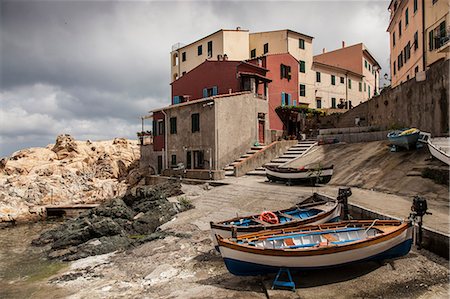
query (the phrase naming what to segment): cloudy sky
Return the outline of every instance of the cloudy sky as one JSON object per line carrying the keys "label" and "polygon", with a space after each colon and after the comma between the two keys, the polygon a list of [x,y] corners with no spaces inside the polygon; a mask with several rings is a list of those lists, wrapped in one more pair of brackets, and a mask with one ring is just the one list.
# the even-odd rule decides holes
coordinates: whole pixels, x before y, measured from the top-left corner
{"label": "cloudy sky", "polygon": [[169,103],[170,54],[171,46],[177,42],[188,43],[222,28],[233,29],[238,26],[254,32],[281,29],[290,29],[314,36],[314,53],[319,54],[323,48],[330,50],[340,47],[342,39],[347,45],[364,42],[382,66],[382,74],[389,73],[389,37],[386,32],[389,16],[387,9],[389,1],[291,1],[287,2],[249,1],[148,2],[66,1],[2,1],[0,11],[0,64],[1,74],[0,97],[0,156],[8,155],[21,148],[46,145],[53,142],[58,134],[69,133],[79,140],[89,139],[96,140],[117,137],[135,138],[140,128],[140,117],[150,110]]}

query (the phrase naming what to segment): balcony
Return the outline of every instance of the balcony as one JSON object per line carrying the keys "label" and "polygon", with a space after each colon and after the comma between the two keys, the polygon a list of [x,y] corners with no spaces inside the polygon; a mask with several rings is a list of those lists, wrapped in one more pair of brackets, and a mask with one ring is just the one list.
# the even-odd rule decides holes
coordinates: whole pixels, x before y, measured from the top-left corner
{"label": "balcony", "polygon": [[448,35],[441,37],[437,37],[435,40],[435,45],[438,53],[448,53],[450,48],[449,39],[450,41],[450,34],[446,34]]}

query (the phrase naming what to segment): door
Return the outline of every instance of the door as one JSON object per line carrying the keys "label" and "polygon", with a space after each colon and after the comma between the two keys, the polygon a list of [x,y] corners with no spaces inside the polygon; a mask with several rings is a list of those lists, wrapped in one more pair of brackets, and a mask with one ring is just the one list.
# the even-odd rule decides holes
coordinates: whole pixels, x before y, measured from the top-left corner
{"label": "door", "polygon": [[157,159],[157,168],[158,174],[161,174],[162,170],[162,157],[160,154]]}
{"label": "door", "polygon": [[258,140],[260,144],[264,144],[265,142],[264,136],[265,126],[265,121],[263,120],[259,120],[258,123]]}

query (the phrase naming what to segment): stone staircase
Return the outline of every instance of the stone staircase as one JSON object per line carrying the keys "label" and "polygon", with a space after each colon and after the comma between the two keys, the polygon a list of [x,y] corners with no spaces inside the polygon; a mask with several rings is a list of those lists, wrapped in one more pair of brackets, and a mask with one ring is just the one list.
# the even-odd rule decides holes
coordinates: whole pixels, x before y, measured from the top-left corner
{"label": "stone staircase", "polygon": [[268,165],[269,166],[280,166],[288,162],[292,161],[292,160],[301,156],[311,148],[317,144],[317,140],[304,140],[297,142],[299,143],[291,147],[285,152],[280,156],[274,159],[260,167],[259,167],[254,170],[247,173],[247,175],[252,175],[265,176],[266,174],[264,166]]}
{"label": "stone staircase", "polygon": [[250,157],[256,153],[260,151],[266,147],[265,145],[259,145],[257,146],[252,146],[250,150],[249,150],[244,154],[242,155],[237,159],[224,167],[225,172],[225,176],[234,176],[235,172],[235,170],[234,165],[235,165],[244,160]]}

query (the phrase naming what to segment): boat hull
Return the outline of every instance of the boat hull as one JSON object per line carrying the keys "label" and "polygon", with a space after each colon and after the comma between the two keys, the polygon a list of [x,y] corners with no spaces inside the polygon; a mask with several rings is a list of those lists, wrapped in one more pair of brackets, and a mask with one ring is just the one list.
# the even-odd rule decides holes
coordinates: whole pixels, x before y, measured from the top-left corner
{"label": "boat hull", "polygon": [[434,143],[433,145],[433,139],[431,138],[432,139],[428,139],[427,144],[428,144],[428,148],[432,156],[445,163],[448,165],[450,165],[450,156],[446,153],[438,148]]}
{"label": "boat hull", "polygon": [[391,145],[394,145],[400,147],[406,148],[407,150],[412,149],[416,147],[416,144],[419,138],[419,133],[421,132],[416,132],[411,134],[405,135],[397,135],[390,133],[388,134],[388,138]]}
{"label": "boat hull", "polygon": [[276,272],[281,268],[286,268],[294,270],[316,269],[334,267],[363,261],[376,260],[399,257],[405,255],[410,251],[412,243],[412,233],[413,229],[411,225],[404,225],[394,233],[390,233],[380,238],[368,239],[362,242],[341,246],[321,248],[315,248],[304,250],[281,250],[261,249],[231,245],[219,240],[219,249],[228,270],[235,275],[242,276],[257,275]]}
{"label": "boat hull", "polygon": [[317,183],[323,184],[327,184],[331,180],[333,173],[333,168],[329,168],[318,171],[310,171],[288,172],[283,172],[277,171],[272,168],[266,168],[266,174],[267,178],[271,181],[278,181],[289,182],[295,184],[301,184],[314,185]]}

